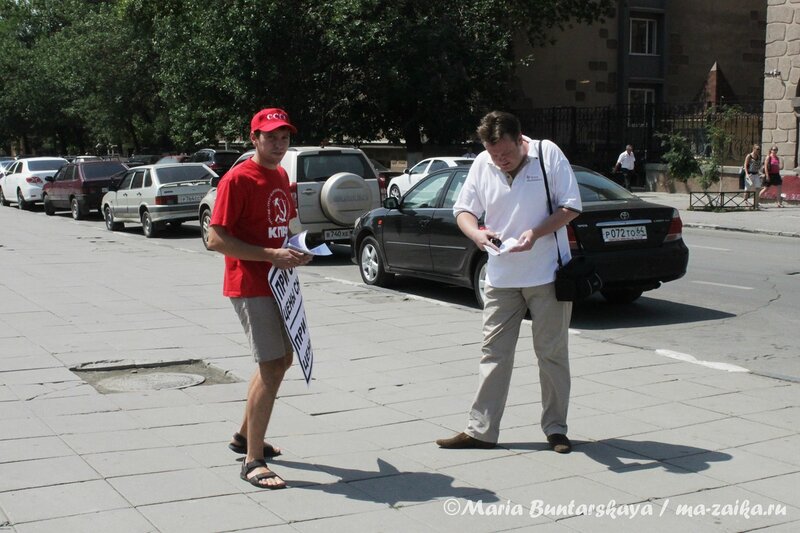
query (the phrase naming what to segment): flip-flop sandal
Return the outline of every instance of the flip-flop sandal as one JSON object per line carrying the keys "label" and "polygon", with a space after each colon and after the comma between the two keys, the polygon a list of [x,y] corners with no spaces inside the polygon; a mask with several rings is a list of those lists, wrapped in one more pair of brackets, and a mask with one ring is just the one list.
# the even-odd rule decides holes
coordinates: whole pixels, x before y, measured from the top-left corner
{"label": "flip-flop sandal", "polygon": [[[235,441],[241,442],[241,444],[231,443],[228,444],[229,449],[238,454],[247,454],[247,439],[238,432],[234,434],[233,439]],[[265,442],[264,444],[263,453],[265,457],[275,457],[280,455],[283,453],[270,444]]]}
{"label": "flip-flop sandal", "polygon": [[[281,478],[274,472],[270,471],[267,473],[257,474],[248,478],[248,474],[255,469],[263,467],[268,468],[266,461],[258,459],[242,465],[242,470],[240,475],[241,479],[258,488],[272,490],[284,489],[286,486],[285,481]],[[284,485],[264,485],[260,481],[271,478],[276,478],[281,481],[284,481]]]}

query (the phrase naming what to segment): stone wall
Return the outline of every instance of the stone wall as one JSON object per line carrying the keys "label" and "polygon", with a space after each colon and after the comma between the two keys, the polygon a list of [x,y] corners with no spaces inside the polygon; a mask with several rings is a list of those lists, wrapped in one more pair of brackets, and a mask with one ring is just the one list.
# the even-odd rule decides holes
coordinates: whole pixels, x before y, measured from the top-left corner
{"label": "stone wall", "polygon": [[[698,192],[703,190],[696,179],[690,179],[686,184],[677,180],[670,182],[666,164],[646,164],[646,187],[647,191],[678,193]],[[709,188],[709,191],[732,191],[739,190],[739,183],[738,174],[741,167],[727,166],[722,166],[722,177],[720,181]]]}
{"label": "stone wall", "polygon": [[785,170],[798,167],[798,116],[800,116],[800,94],[798,88],[800,77],[800,0],[768,0],[765,65],[763,140],[764,146],[762,153],[767,154],[771,145],[777,146],[779,155],[782,159]]}

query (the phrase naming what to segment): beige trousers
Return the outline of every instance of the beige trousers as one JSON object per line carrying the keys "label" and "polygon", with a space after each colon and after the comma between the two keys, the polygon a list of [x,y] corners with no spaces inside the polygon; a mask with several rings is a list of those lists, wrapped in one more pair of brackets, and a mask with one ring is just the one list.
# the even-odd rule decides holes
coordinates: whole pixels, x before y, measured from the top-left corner
{"label": "beige trousers", "polygon": [[530,311],[532,322],[533,345],[538,361],[542,400],[541,427],[546,435],[557,433],[567,434],[567,415],[570,390],[570,375],[568,355],[568,330],[573,303],[556,301],[554,283],[544,285],[522,288],[499,288],[486,286],[483,320],[483,354],[479,367],[479,385],[469,415],[465,433],[479,440],[496,443],[499,437],[499,430],[506,403],[514,362],[515,350],[521,323],[526,311]]}

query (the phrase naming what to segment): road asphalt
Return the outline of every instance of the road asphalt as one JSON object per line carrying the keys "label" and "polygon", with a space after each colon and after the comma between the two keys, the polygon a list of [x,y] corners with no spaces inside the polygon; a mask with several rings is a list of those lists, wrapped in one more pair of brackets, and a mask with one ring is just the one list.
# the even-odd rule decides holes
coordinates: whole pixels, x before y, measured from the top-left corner
{"label": "road asphalt", "polygon": [[[226,447],[241,421],[249,376],[254,367],[232,306],[221,294],[222,258],[183,247],[180,236],[145,239],[138,230],[110,233],[97,223],[0,207],[0,532],[264,531],[269,533],[380,531],[532,531],[536,532],[745,531],[795,532],[800,528],[800,384],[754,375],[744,369],[686,356],[585,339],[577,329],[569,334],[573,385],[568,432],[575,446],[571,455],[550,452],[538,425],[541,410],[539,380],[528,327],[523,329],[498,448],[490,450],[440,450],[432,441],[462,430],[475,387],[481,340],[481,316],[477,310],[331,280],[308,268],[299,271],[315,356],[313,381],[307,386],[297,365],[288,371],[267,437],[284,452],[269,463],[288,483],[286,490],[260,490],[239,479],[240,458]],[[102,393],[70,369],[80,365],[108,366],[120,361],[141,365],[203,361],[237,381],[176,389]],[[688,210],[688,194],[642,193],[644,197],[679,207],[685,225],[800,236],[800,206],[718,214]],[[144,367],[126,371],[132,379],[153,371]]]}

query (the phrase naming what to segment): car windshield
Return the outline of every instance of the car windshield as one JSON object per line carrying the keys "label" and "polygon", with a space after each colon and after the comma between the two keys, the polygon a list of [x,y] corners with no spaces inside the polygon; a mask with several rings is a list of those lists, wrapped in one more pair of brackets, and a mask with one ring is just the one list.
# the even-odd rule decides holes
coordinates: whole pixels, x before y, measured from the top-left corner
{"label": "car windshield", "polygon": [[117,173],[126,169],[126,168],[122,163],[116,162],[104,162],[100,163],[96,163],[84,165],[83,169],[84,177],[88,180],[106,179]]}
{"label": "car windshield", "polygon": [[373,178],[373,171],[367,168],[368,161],[358,153],[336,153],[330,152],[322,154],[312,154],[298,157],[298,171],[297,182],[323,181],[335,174],[342,172],[348,172],[353,173],[365,178]]}
{"label": "car windshield", "polygon": [[158,179],[161,184],[176,183],[187,181],[195,181],[209,179],[211,176],[204,166],[184,165],[172,167],[162,168],[156,168]]}
{"label": "car windshield", "polygon": [[627,200],[635,199],[636,197],[623,187],[601,175],[586,169],[575,168],[574,171],[578,182],[581,200],[583,202],[597,202]]}
{"label": "car windshield", "polygon": [[231,166],[241,154],[234,152],[217,152],[214,158],[217,164],[224,166]]}
{"label": "car windshield", "polygon": [[29,161],[28,166],[30,171],[41,171],[58,170],[65,164],[65,160],[55,159],[50,160],[45,160]]}

